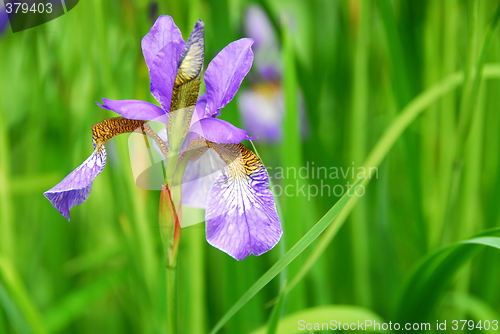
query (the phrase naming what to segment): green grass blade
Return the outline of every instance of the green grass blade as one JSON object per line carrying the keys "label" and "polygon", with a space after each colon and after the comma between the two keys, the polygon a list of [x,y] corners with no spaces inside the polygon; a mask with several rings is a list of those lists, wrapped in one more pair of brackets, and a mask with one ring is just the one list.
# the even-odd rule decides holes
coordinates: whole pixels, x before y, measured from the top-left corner
{"label": "green grass blade", "polygon": [[401,107],[411,99],[413,93],[412,80],[409,72],[410,66],[408,66],[408,57],[404,54],[404,50],[401,38],[399,34],[400,30],[397,25],[395,13],[390,0],[383,0],[375,2],[377,10],[380,14],[388,43],[389,51],[391,59],[391,64],[394,74],[394,82],[395,96],[397,100],[398,107]]}
{"label": "green grass blade", "polygon": [[[330,329],[323,328],[326,330],[333,330],[335,325],[347,323],[350,324],[355,323],[357,326],[358,322],[363,324],[368,321],[383,323],[384,321],[379,315],[368,309],[362,307],[345,305],[330,305],[326,306],[322,306],[305,309],[288,315],[281,320],[278,329],[277,334],[289,334],[302,333],[306,332],[306,328],[299,329],[299,325],[303,324],[304,328],[306,323],[314,324],[315,323],[321,324],[328,323]],[[266,333],[264,326],[252,332],[251,334],[262,334]],[[379,330],[375,331],[372,326],[367,328],[363,327],[367,332],[382,332]],[[336,320],[338,323],[331,323],[332,320]]]}
{"label": "green grass blade", "polygon": [[[467,69],[466,81],[461,101],[460,115],[458,129],[458,145],[457,158],[463,157],[462,156],[464,148],[471,129],[472,120],[474,112],[477,107],[477,101],[482,80],[483,72],[483,68],[490,50],[492,42],[495,36],[495,32],[500,21],[500,6],[498,6],[488,27],[480,52],[478,60],[476,62],[476,41],[471,42],[471,49],[469,58],[471,58],[469,66]],[[472,39],[475,40],[477,32],[475,30],[470,34],[474,35]],[[474,6],[476,12],[478,4],[476,1],[473,6]],[[478,20],[474,17],[477,13],[473,13],[473,22]]]}
{"label": "green grass blade", "polygon": [[[492,236],[483,236],[451,244],[436,250],[425,257],[416,268],[406,281],[398,302],[396,308],[394,319],[400,322],[426,321],[430,320],[437,305],[445,290],[459,269],[464,265],[485,246],[495,248],[500,250],[500,238]],[[500,235],[500,230],[491,231],[491,235]]]}
{"label": "green grass blade", "polygon": [[[240,309],[266,285],[284,269],[312,243],[332,222],[335,218],[342,210],[346,205],[350,201],[355,197],[347,193],[337,201],[337,202],[306,234],[279,260],[263,275],[255,282],[233,306],[229,310],[214,327],[210,333],[213,334],[217,333],[229,320]],[[360,179],[352,186],[355,187],[360,184],[363,179]]]}
{"label": "green grass blade", "polygon": [[[303,146],[301,140],[301,128],[299,110],[299,89],[297,65],[297,55],[291,30],[289,17],[283,14],[281,18],[283,47],[282,51],[283,73],[282,87],[283,91],[284,112],[282,121],[283,135],[280,145],[280,166],[287,170],[291,169],[297,171],[304,166]],[[314,217],[314,210],[310,201],[303,196],[289,196],[281,195],[284,222],[283,227],[283,239],[288,247],[296,243],[315,222],[319,215]],[[306,307],[306,288],[302,286],[295,291],[295,295],[289,297],[294,300],[293,305],[287,303],[287,307],[293,307],[297,310]],[[297,187],[308,187],[309,180],[299,177],[288,177],[281,180],[281,189]],[[302,265],[303,259],[299,259],[288,267],[286,275],[294,275]],[[294,222],[301,222],[300,225]]]}
{"label": "green grass blade", "polygon": [[[398,115],[382,135],[373,148],[367,157],[363,165],[368,171],[370,167],[378,167],[400,136],[416,118],[416,117],[445,94],[457,88],[463,81],[463,73],[454,73],[431,87],[412,100]],[[345,209],[339,215],[334,222],[325,232],[321,237],[316,246],[301,269],[288,285],[288,292],[296,286],[323,253],[334,238],[356,204],[358,199],[356,196],[347,204]],[[484,71],[484,79],[500,78],[500,64],[486,64]],[[361,184],[366,187],[371,179],[365,178]]]}
{"label": "green grass blade", "polygon": [[274,306],[272,311],[267,325],[267,329],[266,333],[269,334],[276,334],[277,332],[278,325],[280,321],[281,315],[283,311],[283,307],[286,293],[286,281],[282,286],[276,305]]}
{"label": "green grass blade", "polygon": [[103,278],[93,281],[85,286],[80,288],[68,295],[45,313],[44,320],[48,332],[59,332],[67,326],[71,324],[74,320],[83,314],[94,304],[108,295],[112,289],[117,287],[124,276],[122,272],[108,274]]}
{"label": "green grass blade", "polygon": [[16,307],[28,325],[32,333],[41,334],[46,332],[45,328],[44,328],[41,316],[34,303],[31,299],[17,271],[8,258],[0,255],[0,282],[3,287],[5,287],[5,293],[10,296],[10,300],[14,302]]}
{"label": "green grass blade", "polygon": [[[269,177],[269,186],[273,195],[276,205],[277,211],[283,230],[285,225],[284,216],[282,209],[281,204],[278,198],[275,193],[275,189],[274,185],[273,178]],[[279,242],[280,258],[286,253],[286,241],[283,237]],[[287,272],[286,267],[280,274],[280,285],[282,288],[287,279]],[[252,140],[250,140],[253,149],[258,158],[264,163],[257,150]]]}
{"label": "green grass blade", "polygon": [[[369,40],[371,25],[372,5],[372,1],[365,1],[361,3],[360,18],[358,19],[356,49],[353,70],[352,96],[351,105],[351,117],[349,135],[349,144],[351,161],[358,165],[365,158],[366,154],[369,96],[368,62],[369,50]],[[367,217],[366,200],[360,202],[360,209],[353,212],[351,219],[351,244],[353,256],[353,274],[356,300],[358,304],[366,307],[370,307],[372,300],[372,294],[370,282],[370,272],[369,268],[370,264],[370,241],[367,223],[368,221]]]}
{"label": "green grass blade", "polygon": [[463,314],[470,315],[473,319],[477,321],[487,319],[500,319],[500,314],[490,305],[483,300],[477,297],[467,293],[460,293],[456,292],[450,294],[446,304],[460,310]]}

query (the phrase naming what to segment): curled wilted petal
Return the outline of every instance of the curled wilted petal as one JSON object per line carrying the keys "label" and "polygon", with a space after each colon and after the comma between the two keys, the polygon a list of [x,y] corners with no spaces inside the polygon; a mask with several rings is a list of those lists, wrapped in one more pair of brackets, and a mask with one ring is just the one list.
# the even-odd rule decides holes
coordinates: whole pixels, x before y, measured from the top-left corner
{"label": "curled wilted petal", "polygon": [[269,176],[264,166],[255,154],[241,144],[237,145],[229,144],[216,144],[210,143],[210,147],[216,150],[222,158],[228,165],[217,178],[210,191],[208,198],[206,214],[206,236],[208,242],[238,260],[243,259],[251,254],[260,255],[272,249],[278,242],[282,234],[280,222],[276,209],[274,198],[268,187],[269,183]]}
{"label": "curled wilted petal", "polygon": [[106,162],[106,152],[103,145],[96,149],[88,159],[67,176],[58,184],[43,194],[61,214],[61,215],[70,220],[69,210],[73,207],[81,204],[87,200],[91,190],[93,181],[102,171]]}
{"label": "curled wilted petal", "polygon": [[233,98],[237,92],[242,81],[249,71],[252,65],[253,59],[253,53],[251,47],[254,40],[247,38],[243,38],[227,45],[209,64],[204,77],[205,81],[208,101],[206,112],[208,116],[219,115],[220,109],[227,105]]}
{"label": "curled wilted petal", "polygon": [[92,127],[94,151],[92,155],[58,184],[43,194],[52,204],[65,218],[70,219],[69,210],[73,207],[86,201],[90,193],[94,179],[101,173],[105,165],[106,159],[106,153],[104,143],[110,139],[120,134],[137,130],[151,137],[157,142],[158,146],[165,155],[169,152],[165,144],[144,121],[127,119],[120,117],[105,120],[97,124]]}

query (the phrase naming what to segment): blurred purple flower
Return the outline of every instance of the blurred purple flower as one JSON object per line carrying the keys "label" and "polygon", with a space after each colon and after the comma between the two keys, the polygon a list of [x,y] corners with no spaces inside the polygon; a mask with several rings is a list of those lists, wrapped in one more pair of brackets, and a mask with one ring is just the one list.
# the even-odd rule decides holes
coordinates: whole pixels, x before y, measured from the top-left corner
{"label": "blurred purple flower", "polygon": [[9,23],[9,19],[6,11],[6,7],[4,5],[0,5],[0,37],[4,32]]}
{"label": "blurred purple flower", "polygon": [[[280,56],[280,48],[271,23],[266,14],[260,7],[253,5],[247,9],[244,19],[244,28],[247,35],[255,40],[253,48],[255,54],[254,79],[249,89],[242,89],[238,97],[238,106],[244,125],[251,133],[264,141],[273,142],[280,142],[283,134],[282,124],[284,113],[284,108],[282,86],[282,64]],[[299,111],[301,119],[302,133],[306,130],[306,123],[302,95],[299,93]]]}
{"label": "blurred purple flower", "polygon": [[[268,188],[269,176],[264,166],[255,154],[239,143],[248,138],[246,131],[218,118],[223,107],[233,99],[253,62],[252,39],[244,38],[229,44],[210,62],[204,75],[206,94],[201,95],[196,103],[181,151],[179,162],[192,150],[200,150],[202,155],[188,161],[185,174],[190,186],[183,186],[183,202],[187,205],[206,208],[206,236],[209,243],[239,260],[251,254],[260,255],[274,247],[283,235],[273,196]],[[204,46],[204,25],[200,19],[196,24],[186,44],[170,16],[160,16],[142,42],[144,58],[149,69],[151,93],[162,107],[140,100],[116,100],[104,99],[100,106],[122,115],[126,121],[158,120],[168,125],[173,112],[188,112],[176,108],[173,104],[177,102],[174,90],[179,81],[196,79],[200,74],[203,66]],[[43,193],[68,221],[70,207],[83,203],[88,198],[93,180],[103,169],[105,162],[104,145],[94,142],[95,153],[54,188]],[[207,159],[203,156],[217,160],[215,164],[206,166]],[[217,154],[207,152],[211,147]],[[110,131],[105,125],[103,132]],[[171,129],[172,133],[179,129]]]}

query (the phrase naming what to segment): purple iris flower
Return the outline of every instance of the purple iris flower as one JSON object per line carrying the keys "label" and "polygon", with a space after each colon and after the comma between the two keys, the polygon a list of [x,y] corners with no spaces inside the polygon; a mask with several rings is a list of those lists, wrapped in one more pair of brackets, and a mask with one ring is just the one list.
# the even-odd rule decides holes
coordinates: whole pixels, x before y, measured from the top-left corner
{"label": "purple iris flower", "polygon": [[7,16],[6,8],[4,5],[0,5],[0,36],[1,36],[8,25],[9,21],[8,14]]}
{"label": "purple iris flower", "polygon": [[[254,135],[267,142],[281,142],[283,129],[282,125],[284,113],[284,107],[282,87],[282,65],[280,53],[280,48],[271,23],[266,14],[259,6],[253,5],[246,10],[244,18],[244,29],[246,34],[254,39],[255,64],[250,89],[242,89],[238,97],[238,104],[241,117],[246,128]],[[301,121],[301,130],[304,135],[306,124],[302,95],[298,96]]]}
{"label": "purple iris flower", "polygon": [[[209,243],[239,260],[251,254],[260,255],[274,247],[283,235],[273,196],[268,188],[269,177],[263,164],[254,153],[240,143],[249,138],[246,131],[218,118],[222,108],[233,99],[253,63],[252,39],[243,38],[227,45],[209,64],[204,75],[206,91],[191,107],[177,108],[182,105],[179,91],[190,88],[197,95],[198,86],[183,85],[201,77],[204,54],[204,23],[199,19],[186,43],[170,16],[160,16],[142,42],[142,50],[149,70],[151,92],[160,105],[138,100],[116,100],[104,99],[100,106],[120,114],[124,118],[106,120],[111,124],[99,124],[94,127],[94,153],[82,164],[57,185],[44,194],[61,214],[69,220],[69,210],[74,206],[83,203],[89,196],[93,180],[103,169],[105,162],[104,142],[111,137],[106,135],[116,130],[120,133],[133,131],[139,127],[153,137],[167,160],[175,158],[180,163],[189,156],[184,175],[182,190],[183,205],[206,208],[206,236]],[[152,134],[145,121],[159,121],[167,125],[167,137],[164,141],[158,134]],[[178,155],[170,154],[178,145]]]}

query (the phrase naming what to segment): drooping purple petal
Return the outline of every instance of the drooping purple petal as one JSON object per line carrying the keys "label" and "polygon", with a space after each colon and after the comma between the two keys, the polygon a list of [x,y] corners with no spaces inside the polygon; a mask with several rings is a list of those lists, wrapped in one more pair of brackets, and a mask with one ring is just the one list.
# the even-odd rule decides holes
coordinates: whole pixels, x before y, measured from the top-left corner
{"label": "drooping purple petal", "polygon": [[99,106],[105,109],[113,111],[128,119],[139,120],[152,120],[165,115],[165,111],[156,105],[148,102],[137,100],[113,100],[102,98],[103,104],[96,102]]}
{"label": "drooping purple petal", "polygon": [[253,53],[251,47],[254,40],[247,38],[243,38],[227,45],[209,64],[204,77],[205,81],[208,101],[207,106],[207,116],[219,115],[222,108],[233,99],[239,88],[242,81],[252,66],[253,58]]}
{"label": "drooping purple petal", "polygon": [[282,231],[273,196],[268,188],[269,182],[269,176],[263,164],[252,152],[242,145],[233,145],[229,144],[223,145],[212,144],[211,145],[228,165],[214,183],[208,195],[206,214],[206,233],[207,241],[215,247],[225,252],[239,261],[252,254],[258,256],[272,249],[278,242],[282,234]]}
{"label": "drooping purple petal", "polygon": [[242,90],[238,96],[238,104],[243,123],[250,133],[257,136],[263,140],[273,142],[281,140],[282,136],[283,102],[281,91],[263,93],[253,90]]}
{"label": "drooping purple petal", "polygon": [[153,26],[142,40],[141,45],[146,63],[149,69],[151,69],[154,61],[158,54],[167,44],[172,43],[175,45],[179,45],[181,51],[184,47],[185,43],[179,30],[170,16],[166,15],[163,15],[158,18]]}
{"label": "drooping purple petal", "polygon": [[102,171],[106,162],[106,152],[104,146],[101,145],[99,149],[94,151],[91,156],[67,176],[58,184],[43,194],[61,214],[70,221],[70,216],[69,212],[72,207],[79,205],[86,201],[89,196],[92,186],[93,181]]}
{"label": "drooping purple petal", "polygon": [[155,59],[149,67],[149,72],[151,84],[150,90],[152,94],[166,112],[170,111],[173,88],[175,79],[178,69],[178,61],[184,46],[179,43],[169,42],[163,49],[159,51]]}
{"label": "drooping purple petal", "polygon": [[220,119],[209,117],[200,120],[192,125],[190,128],[190,132],[194,132],[205,138],[210,141],[217,143],[227,143],[238,144],[245,139],[252,139],[247,136],[247,131],[240,129],[236,127],[230,123]]}
{"label": "drooping purple petal", "polygon": [[209,191],[217,177],[221,174],[222,169],[226,168],[226,164],[214,150],[207,150],[197,161],[190,161],[187,165],[183,180],[182,191],[182,201],[183,205],[202,209],[206,209],[207,199]]}

